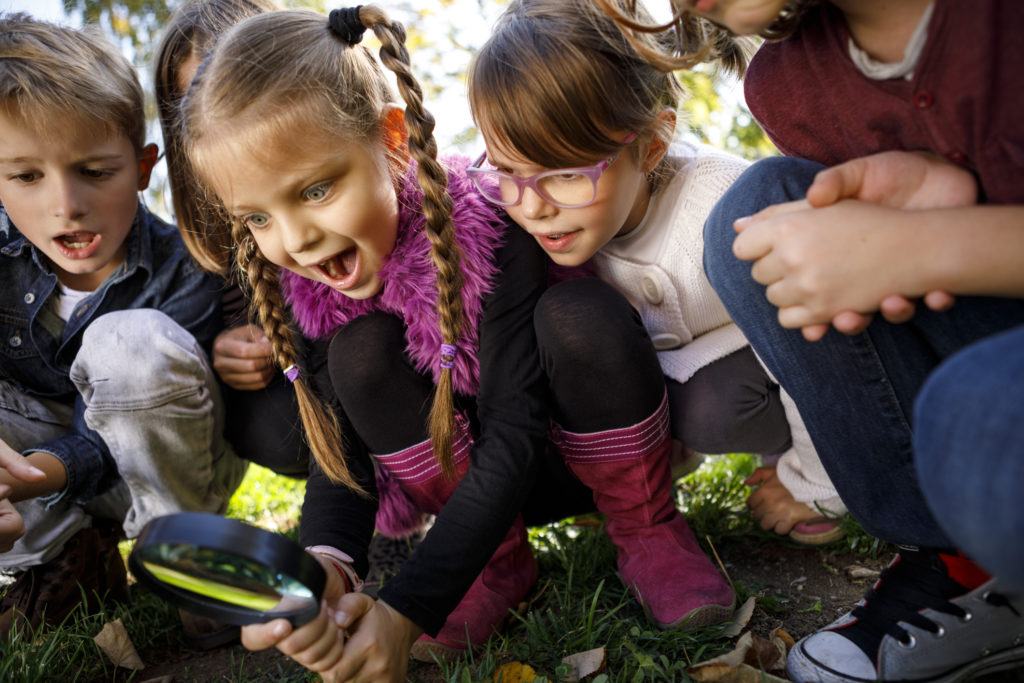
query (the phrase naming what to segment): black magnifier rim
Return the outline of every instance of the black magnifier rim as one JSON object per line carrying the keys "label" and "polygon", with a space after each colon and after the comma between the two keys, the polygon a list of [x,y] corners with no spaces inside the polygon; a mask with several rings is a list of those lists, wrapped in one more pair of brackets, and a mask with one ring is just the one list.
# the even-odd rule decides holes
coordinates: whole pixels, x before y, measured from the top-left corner
{"label": "black magnifier rim", "polygon": [[[319,613],[321,600],[326,582],[326,574],[318,562],[297,544],[283,536],[238,520],[202,512],[183,512],[155,518],[143,527],[129,556],[129,567],[138,580],[158,596],[187,611],[222,622],[241,626],[284,618],[297,627],[311,620]],[[232,554],[270,567],[298,581],[312,592],[314,598],[308,606],[291,610],[261,611],[241,607],[166,584],[153,576],[144,566],[139,555],[140,549],[151,544],[187,544]]]}

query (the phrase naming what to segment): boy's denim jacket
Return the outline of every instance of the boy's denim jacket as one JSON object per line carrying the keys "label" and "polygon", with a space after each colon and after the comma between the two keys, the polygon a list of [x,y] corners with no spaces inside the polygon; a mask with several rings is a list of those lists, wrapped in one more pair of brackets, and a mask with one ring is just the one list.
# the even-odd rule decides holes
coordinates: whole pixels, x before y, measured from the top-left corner
{"label": "boy's denim jacket", "polygon": [[187,253],[176,228],[161,221],[140,204],[127,240],[125,260],[96,290],[78,304],[64,328],[62,338],[57,339],[42,325],[40,312],[58,288],[58,279],[38,250],[16,228],[0,204],[0,278],[5,285],[0,290],[0,379],[27,394],[75,404],[73,426],[65,435],[26,450],[47,452],[60,459],[67,469],[66,490],[47,498],[51,504],[66,497],[82,504],[112,486],[118,475],[107,446],[84,422],[84,404],[70,378],[70,368],[81,345],[83,332],[90,322],[102,314],[119,310],[145,308],[160,310],[191,333],[209,355],[214,338],[221,326],[221,296],[223,287],[220,278],[202,271]]}

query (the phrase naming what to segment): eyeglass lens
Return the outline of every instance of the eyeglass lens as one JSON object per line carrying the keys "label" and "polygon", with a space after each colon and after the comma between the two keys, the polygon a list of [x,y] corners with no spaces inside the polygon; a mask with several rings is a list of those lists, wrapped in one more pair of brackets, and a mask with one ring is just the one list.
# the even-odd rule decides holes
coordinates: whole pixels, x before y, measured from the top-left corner
{"label": "eyeglass lens", "polygon": [[[582,205],[592,202],[596,195],[596,188],[593,179],[585,175],[576,173],[564,174],[563,173],[537,177],[533,186],[541,197],[547,201],[566,206]],[[486,194],[492,199],[505,205],[517,203],[521,199],[519,186],[514,180],[502,174],[495,173],[490,175],[498,182],[487,185]]]}

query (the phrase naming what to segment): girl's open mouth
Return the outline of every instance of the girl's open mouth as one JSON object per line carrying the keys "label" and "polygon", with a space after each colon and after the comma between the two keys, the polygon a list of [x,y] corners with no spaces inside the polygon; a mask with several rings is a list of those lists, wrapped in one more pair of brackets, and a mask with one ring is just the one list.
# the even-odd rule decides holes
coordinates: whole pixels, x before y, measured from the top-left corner
{"label": "girl's open mouth", "polygon": [[351,247],[318,264],[318,268],[332,287],[341,290],[350,289],[358,283],[361,272],[361,261],[356,247]]}

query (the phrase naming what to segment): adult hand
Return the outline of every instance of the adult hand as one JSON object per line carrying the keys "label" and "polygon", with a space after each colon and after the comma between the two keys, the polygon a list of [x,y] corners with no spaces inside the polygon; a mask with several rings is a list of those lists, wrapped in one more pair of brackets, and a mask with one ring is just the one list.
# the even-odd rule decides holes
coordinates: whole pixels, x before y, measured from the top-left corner
{"label": "adult hand", "polygon": [[271,345],[261,329],[252,323],[223,331],[216,337],[213,347],[213,366],[219,377],[230,387],[240,390],[255,390],[264,388],[268,385],[274,374],[274,368]]}

